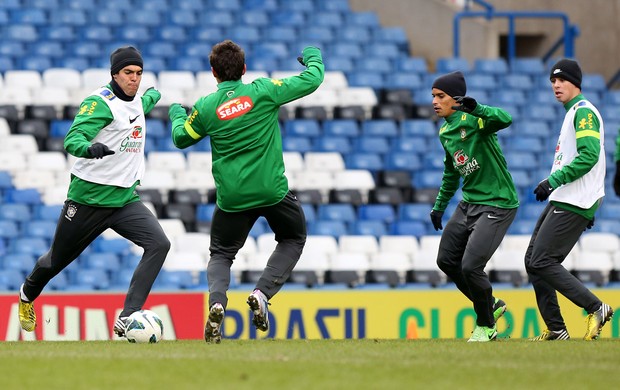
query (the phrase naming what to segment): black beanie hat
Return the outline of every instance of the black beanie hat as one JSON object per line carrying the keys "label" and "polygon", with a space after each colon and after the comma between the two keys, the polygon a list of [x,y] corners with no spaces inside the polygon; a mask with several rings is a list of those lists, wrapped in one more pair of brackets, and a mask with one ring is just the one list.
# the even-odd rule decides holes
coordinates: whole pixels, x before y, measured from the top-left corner
{"label": "black beanie hat", "polygon": [[465,96],[467,91],[465,79],[461,71],[456,71],[439,77],[433,82],[432,88],[436,88],[443,91],[448,95],[452,97],[459,96]]}
{"label": "black beanie hat", "polygon": [[127,46],[116,49],[110,56],[111,72],[112,75],[118,73],[120,70],[129,65],[135,65],[143,67],[143,60],[141,55],[139,51],[135,48],[131,46]]}
{"label": "black beanie hat", "polygon": [[551,69],[550,74],[550,78],[560,78],[570,82],[581,90],[582,72],[580,66],[576,61],[568,59],[560,59]]}

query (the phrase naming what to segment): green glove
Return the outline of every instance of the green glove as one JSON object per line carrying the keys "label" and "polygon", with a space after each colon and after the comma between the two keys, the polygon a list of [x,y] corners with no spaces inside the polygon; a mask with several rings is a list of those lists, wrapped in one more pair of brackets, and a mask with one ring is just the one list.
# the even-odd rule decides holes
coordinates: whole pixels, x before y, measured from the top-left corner
{"label": "green glove", "polygon": [[174,121],[180,119],[184,120],[187,118],[187,114],[186,110],[181,104],[177,103],[174,103],[170,105],[169,110],[169,117],[171,121]]}

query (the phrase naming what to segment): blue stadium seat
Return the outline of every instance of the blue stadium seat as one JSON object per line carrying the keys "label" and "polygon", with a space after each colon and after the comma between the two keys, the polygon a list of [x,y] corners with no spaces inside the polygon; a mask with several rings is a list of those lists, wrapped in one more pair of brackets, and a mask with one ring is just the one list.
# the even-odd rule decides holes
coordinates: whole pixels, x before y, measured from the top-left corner
{"label": "blue stadium seat", "polygon": [[522,204],[519,208],[520,217],[523,219],[532,220],[537,220],[547,205],[546,203],[537,202],[535,203],[527,202]]}
{"label": "blue stadium seat", "polygon": [[468,61],[464,58],[456,57],[458,58],[448,57],[443,57],[436,60],[436,69],[437,73],[441,74],[448,73],[456,71],[460,71],[464,73],[470,71],[470,65]]}
{"label": "blue stadium seat", "polygon": [[428,204],[416,203],[405,203],[400,205],[397,210],[397,214],[398,220],[405,221],[420,221],[425,222],[429,220],[429,214],[431,210],[432,206]]}
{"label": "blue stadium seat", "polygon": [[313,26],[312,25],[307,28],[302,30],[300,34],[300,37],[307,40],[314,40],[323,43],[322,47],[331,42],[335,39],[335,35],[331,27],[327,26],[321,26],[317,25]]}
{"label": "blue stadium seat", "polygon": [[175,8],[167,11],[166,15],[167,19],[167,23],[171,26],[179,26],[189,28],[194,27],[198,25],[198,17],[196,13],[178,9],[179,8]]}
{"label": "blue stadium seat", "polygon": [[428,67],[426,61],[423,57],[400,57],[394,60],[396,69],[401,71],[412,72],[420,74],[426,74],[428,71]]}
{"label": "blue stadium seat", "polygon": [[388,234],[388,230],[385,223],[381,221],[377,220],[356,220],[352,225],[350,230],[352,235],[371,235],[377,238]]}
{"label": "blue stadium seat", "polygon": [[325,220],[316,220],[315,222],[307,224],[309,225],[308,233],[312,235],[325,235],[332,236],[337,238],[343,235],[349,234],[349,232],[345,222],[341,221]]}
{"label": "blue stadium seat", "polygon": [[389,224],[393,222],[396,218],[396,214],[395,210],[391,205],[387,204],[363,204],[358,207],[358,220],[379,220]]}
{"label": "blue stadium seat", "polygon": [[15,291],[19,290],[20,286],[24,281],[24,277],[21,272],[17,270],[5,269],[0,269],[0,290],[11,291]]}
{"label": "blue stadium seat", "polygon": [[392,139],[391,144],[392,148],[392,152],[404,152],[424,154],[428,151],[428,147],[427,142],[425,137],[415,136],[403,136],[396,138]]}
{"label": "blue stadium seat", "polygon": [[183,55],[190,57],[197,57],[209,60],[208,57],[212,48],[212,44],[205,42],[200,42],[192,41],[182,46],[180,50]]}
{"label": "blue stadium seat", "polygon": [[277,59],[270,57],[260,57],[256,57],[250,58],[246,61],[248,70],[259,71],[264,71],[270,73],[274,71],[279,70],[279,63]]}
{"label": "blue stadium seat", "polygon": [[234,26],[229,26],[226,30],[228,35],[230,39],[243,45],[246,45],[250,43],[259,43],[262,39],[259,28],[250,26],[236,26],[232,25]]}
{"label": "blue stadium seat", "polygon": [[346,57],[340,57],[336,56],[334,57],[330,57],[327,61],[328,66],[331,71],[338,71],[346,73],[352,72],[356,70],[356,64],[353,59]]}
{"label": "blue stadium seat", "polygon": [[347,154],[351,152],[352,148],[350,138],[342,136],[338,136],[322,135],[324,136],[317,137],[314,143],[313,150],[317,151],[328,152],[338,152],[342,154]]}
{"label": "blue stadium seat", "polygon": [[380,25],[378,16],[375,12],[369,11],[365,11],[363,12],[349,12],[344,14],[345,18],[345,23],[349,25],[354,25],[370,27],[379,27]]}
{"label": "blue stadium seat", "polygon": [[35,8],[23,8],[12,11],[10,14],[11,24],[20,24],[38,26],[43,26],[49,23],[48,18],[46,13],[43,9]]}
{"label": "blue stadium seat", "polygon": [[414,236],[419,238],[430,233],[427,229],[425,223],[420,221],[412,221],[398,220],[389,225],[389,235],[401,235]]}
{"label": "blue stadium seat", "polygon": [[429,119],[408,119],[401,122],[400,125],[400,132],[403,137],[414,136],[435,137],[438,133],[438,129],[433,121]]}
{"label": "blue stadium seat", "polygon": [[533,182],[530,177],[528,170],[516,169],[510,169],[511,176],[516,187],[522,187],[527,189],[532,188]]}
{"label": "blue stadium seat", "polygon": [[75,271],[74,280],[67,287],[68,290],[107,290],[110,286],[110,277],[106,271],[106,270],[97,268],[93,269],[88,269],[80,268]]}
{"label": "blue stadium seat", "polygon": [[154,289],[167,289],[171,290],[184,289],[189,289],[196,286],[198,282],[194,282],[194,278],[191,271],[173,271],[161,270],[154,284]]}
{"label": "blue stadium seat", "polygon": [[91,41],[107,43],[112,41],[115,37],[111,26],[105,25],[89,25],[78,28],[78,35],[86,41]]}
{"label": "blue stadium seat", "polygon": [[271,23],[274,25],[278,25],[300,27],[305,24],[306,20],[304,12],[298,11],[292,11],[280,9],[272,12],[271,15]]}
{"label": "blue stadium seat", "polygon": [[397,44],[398,46],[402,46],[403,49],[408,47],[409,41],[406,33],[403,27],[380,27],[372,30],[372,40],[376,42],[387,42]]}
{"label": "blue stadium seat", "polygon": [[415,173],[412,180],[414,188],[426,188],[437,189],[440,187],[443,174],[443,170],[422,170]]}
{"label": "blue stadium seat", "polygon": [[17,222],[16,221],[0,219],[0,239],[12,239],[18,237],[20,233],[20,230]]}
{"label": "blue stadium seat", "polygon": [[12,58],[2,56],[4,57],[0,57],[0,72],[4,73],[5,72],[9,70],[13,70],[17,69],[17,67],[15,62]]}
{"label": "blue stadium seat", "polygon": [[276,42],[280,41],[290,43],[296,42],[298,39],[298,35],[297,31],[294,27],[290,26],[279,26],[267,26],[263,28],[263,38],[266,40]]}
{"label": "blue stadium seat", "polygon": [[306,203],[302,203],[302,208],[304,212],[305,218],[307,223],[313,222],[318,219],[317,218],[317,213],[315,207],[311,204]]}
{"label": "blue stadium seat", "polygon": [[542,152],[544,148],[543,141],[544,138],[542,136],[526,135],[511,135],[504,149],[507,150],[519,152],[533,152],[537,153]]}
{"label": "blue stadium seat", "polygon": [[286,136],[282,138],[283,147],[283,151],[290,151],[303,153],[308,152],[313,150],[312,142],[309,137],[301,136]]}
{"label": "blue stadium seat", "polygon": [[37,71],[41,73],[47,69],[51,68],[53,65],[53,60],[50,56],[32,55],[26,55],[20,59],[19,65],[20,69],[33,70]]}
{"label": "blue stadium seat", "polygon": [[152,41],[153,37],[150,31],[149,26],[138,24],[132,24],[121,29],[117,29],[117,39],[124,41],[133,42],[139,46],[147,43]]}
{"label": "blue stadium seat", "polygon": [[[114,7],[109,8],[105,8],[99,9],[95,12],[91,13],[91,19],[93,24],[97,25],[113,27],[124,26],[126,22],[125,14],[121,9]],[[130,3],[125,1],[125,5]]]}
{"label": "blue stadium seat", "polygon": [[315,10],[309,14],[309,25],[324,26],[332,27],[336,28],[342,26],[344,23],[343,13],[335,11],[331,12],[317,11]]}
{"label": "blue stadium seat", "polygon": [[331,44],[327,49],[326,58],[335,57],[347,57],[353,59],[360,59],[363,55],[362,45],[358,43],[352,42],[342,42],[338,41]]}
{"label": "blue stadium seat", "polygon": [[23,227],[24,235],[32,237],[38,237],[50,240],[52,239],[55,233],[56,227],[56,222],[47,220],[34,220],[24,223]]}
{"label": "blue stadium seat", "polygon": [[147,10],[163,11],[167,11],[168,7],[169,7],[168,0],[149,0],[149,1],[142,4],[142,9]]}
{"label": "blue stadium seat", "polygon": [[[50,136],[55,137],[62,137],[64,138],[67,134],[72,124],[73,120],[60,120],[56,119],[51,121],[50,126]],[[150,126],[149,129],[150,131]]]}
{"label": "blue stadium seat", "polygon": [[[387,58],[369,58],[365,60],[357,63],[356,70],[363,71],[372,71],[379,72],[385,75],[393,71],[393,65],[391,60]],[[385,88],[390,88],[387,84]]]}
{"label": "blue stadium seat", "polygon": [[533,75],[539,75],[545,73],[545,67],[542,61],[542,59],[534,57],[517,57],[510,63],[511,72],[515,73],[519,73]]}
{"label": "blue stadium seat", "polygon": [[388,170],[401,170],[413,172],[422,169],[422,163],[417,153],[407,152],[392,151],[387,153],[385,157],[385,168]]}
{"label": "blue stadium seat", "polygon": [[212,220],[213,212],[216,206],[216,205],[211,203],[209,204],[199,204],[197,207],[196,213],[196,217],[197,221],[210,221]]}
{"label": "blue stadium seat", "polygon": [[0,269],[15,270],[21,272],[24,276],[32,270],[34,266],[37,259],[33,255],[21,253],[22,254],[9,254],[5,255],[0,263]]}
{"label": "blue stadium seat", "polygon": [[[497,90],[492,94],[492,98],[499,107],[504,106],[508,107],[521,106],[527,103],[526,94],[522,90],[510,89],[505,88]],[[510,109],[511,114],[514,108]]]}
{"label": "blue stadium seat", "polygon": [[120,257],[114,253],[90,253],[88,254],[80,256],[80,264],[81,268],[90,269],[100,269],[106,271],[115,272],[121,268]]}
{"label": "blue stadium seat", "polygon": [[209,63],[199,57],[176,57],[169,60],[170,67],[175,70],[182,71],[189,71],[195,73],[206,70],[210,67],[206,65]]}
{"label": "blue stadium seat", "polygon": [[238,12],[237,16],[238,24],[250,26],[264,28],[269,26],[270,22],[269,14],[265,11],[260,10],[250,11],[246,11]]}
{"label": "blue stadium seat", "polygon": [[370,71],[355,71],[347,74],[349,86],[354,87],[370,87],[378,90],[383,88],[385,85],[385,80],[383,75],[379,73]]}
{"label": "blue stadium seat", "polygon": [[64,9],[56,8],[50,11],[50,19],[51,24],[63,25],[80,26],[85,26],[88,22],[86,11],[81,9]]}
{"label": "blue stadium seat", "polygon": [[32,205],[38,205],[42,203],[41,196],[38,190],[33,188],[26,188],[22,189],[7,189],[4,194],[4,198],[5,202],[10,203]]}
{"label": "blue stadium seat", "polygon": [[587,92],[591,91],[602,92],[607,90],[606,83],[604,77],[600,74],[585,73],[582,77],[582,86]]}
{"label": "blue stadium seat", "polygon": [[369,30],[367,27],[356,25],[345,24],[337,28],[335,36],[338,41],[345,42],[350,42],[357,43],[363,45],[367,44],[371,40],[371,35]]}
{"label": "blue stadium seat", "polygon": [[386,43],[370,43],[365,45],[364,51],[366,55],[371,56],[377,56],[387,58],[394,60],[400,57],[407,56],[408,54],[402,52],[396,44]]}
{"label": "blue stadium seat", "polygon": [[46,289],[49,289],[55,291],[61,291],[66,290],[69,285],[69,280],[68,273],[66,272],[61,272],[55,276],[50,280],[46,286]]}
{"label": "blue stadium seat", "polygon": [[[480,58],[475,60],[473,67],[473,71],[483,74],[500,75],[506,75],[508,72],[508,65],[505,59],[501,58],[485,59]],[[469,82],[469,78],[467,81]]]}
{"label": "blue stadium seat", "polygon": [[293,119],[285,122],[284,128],[286,136],[294,136],[313,137],[317,137],[321,135],[322,131],[319,123],[317,120],[309,119]]}
{"label": "blue stadium seat", "polygon": [[12,177],[10,173],[5,171],[0,171],[0,190],[5,190],[14,188],[13,185],[12,181]]}
{"label": "blue stadium seat", "polygon": [[538,168],[539,164],[535,154],[530,152],[523,152],[505,151],[504,155],[508,164],[511,169],[521,169],[530,170]]}
{"label": "blue stadium seat", "polygon": [[[185,13],[193,13],[194,11],[198,11],[202,10],[202,2],[198,2],[194,0],[172,0],[172,9],[179,9],[183,11]],[[263,0],[257,0],[260,1],[265,1]],[[186,12],[189,11],[191,12]]]}
{"label": "blue stadium seat", "polygon": [[39,220],[46,220],[55,222],[59,219],[63,206],[59,204],[60,205],[53,205],[41,204],[37,206],[34,206],[33,211],[33,218]]}
{"label": "blue stadium seat", "polygon": [[317,8],[323,11],[332,11],[349,12],[350,10],[349,4],[348,0],[316,0]]}
{"label": "blue stadium seat", "polygon": [[38,257],[47,252],[49,248],[48,241],[42,238],[26,237],[19,237],[11,242],[9,249],[12,253],[21,253],[30,254]]}
{"label": "blue stadium seat", "polygon": [[4,28],[4,39],[8,41],[25,42],[35,42],[39,39],[37,30],[35,26],[31,25],[9,25]]}
{"label": "blue stadium seat", "polygon": [[523,74],[507,74],[500,79],[500,83],[502,87],[512,89],[527,91],[529,91],[535,87],[534,83],[530,75]]}
{"label": "blue stadium seat", "polygon": [[347,169],[363,169],[368,170],[374,172],[386,169],[382,158],[380,154],[374,153],[365,152],[363,153],[350,153],[345,156],[345,164]]}
{"label": "blue stadium seat", "polygon": [[391,150],[389,142],[386,137],[366,136],[360,136],[354,139],[354,151],[359,152],[366,152],[383,154],[387,153]]}
{"label": "blue stadium seat", "polygon": [[175,25],[164,25],[155,31],[155,40],[160,40],[164,42],[169,43],[182,44],[188,41],[189,38],[188,29],[183,26]]}
{"label": "blue stadium seat", "polygon": [[214,25],[209,23],[203,24],[202,23],[192,29],[192,37],[197,41],[202,41],[214,43],[221,41],[225,37],[224,28],[222,28],[229,25],[225,23],[219,24]]}
{"label": "blue stadium seat", "polygon": [[210,5],[214,8],[218,10],[240,11],[242,9],[241,0],[211,0]]}
{"label": "blue stadium seat", "polygon": [[6,204],[0,204],[0,219],[12,220],[13,221],[22,222],[31,220],[32,213],[30,207],[26,204],[21,203],[19,204],[8,203]]}
{"label": "blue stadium seat", "polygon": [[41,41],[31,45],[31,52],[33,56],[39,56],[53,58],[63,57],[65,54],[63,43],[56,41]]}
{"label": "blue stadium seat", "polygon": [[290,57],[290,52],[286,43],[282,42],[259,42],[253,45],[254,56],[261,56],[278,58],[278,59]]}
{"label": "blue stadium seat", "polygon": [[595,222],[594,226],[591,231],[594,232],[612,233],[620,236],[620,221],[611,219],[598,218]]}
{"label": "blue stadium seat", "polygon": [[497,88],[498,84],[497,80],[495,75],[491,74],[472,74],[467,76],[467,80],[466,80],[468,91],[468,95],[471,95],[470,90],[478,89],[486,91],[488,90],[491,91]]}
{"label": "blue stadium seat", "polygon": [[344,203],[342,204],[322,204],[318,206],[317,211],[317,216],[318,220],[327,221],[340,221],[348,223],[352,222],[357,220],[357,215],[353,205]]}
{"label": "blue stadium seat", "polygon": [[125,256],[131,253],[131,247],[129,241],[123,238],[107,239],[100,237],[93,242],[93,248],[95,252],[102,253],[108,253],[115,254],[121,257]]}
{"label": "blue stadium seat", "polygon": [[362,136],[379,137],[395,137],[399,135],[399,129],[396,121],[388,119],[375,119],[373,120],[367,120],[362,122],[361,129]]}
{"label": "blue stadium seat", "polygon": [[414,89],[418,88],[423,87],[422,78],[416,73],[399,72],[397,73],[391,73],[386,76],[385,88],[390,89]]}
{"label": "blue stadium seat", "polygon": [[513,221],[507,232],[508,234],[525,235],[531,235],[534,229],[537,219],[521,219]]}
{"label": "blue stadium seat", "polygon": [[360,128],[358,122],[352,119],[334,119],[332,120],[327,120],[323,122],[323,131],[325,135],[336,136],[357,137],[360,133]]}

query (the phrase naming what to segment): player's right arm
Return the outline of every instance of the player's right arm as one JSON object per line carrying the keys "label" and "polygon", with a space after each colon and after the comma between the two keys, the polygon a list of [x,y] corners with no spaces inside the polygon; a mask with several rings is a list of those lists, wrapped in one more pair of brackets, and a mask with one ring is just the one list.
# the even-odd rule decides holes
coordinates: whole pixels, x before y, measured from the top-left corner
{"label": "player's right arm", "polygon": [[197,143],[202,139],[207,136],[206,129],[207,128],[202,122],[198,109],[198,103],[202,100],[199,100],[194,106],[190,115],[188,117],[183,106],[177,103],[172,104],[169,109],[169,117],[172,123],[172,139],[175,146],[181,149],[186,148]]}
{"label": "player's right arm", "polygon": [[64,148],[68,153],[77,157],[90,158],[90,155],[87,150],[91,146],[91,142],[102,129],[110,124],[113,120],[113,116],[111,111],[107,104],[100,98],[96,96],[90,96],[83,101],[77,114],[64,140]]}
{"label": "player's right arm", "polygon": [[460,174],[454,166],[451,155],[446,152],[444,160],[444,168],[441,185],[433,209],[439,211],[445,211],[449,202],[458,189],[460,181]]}

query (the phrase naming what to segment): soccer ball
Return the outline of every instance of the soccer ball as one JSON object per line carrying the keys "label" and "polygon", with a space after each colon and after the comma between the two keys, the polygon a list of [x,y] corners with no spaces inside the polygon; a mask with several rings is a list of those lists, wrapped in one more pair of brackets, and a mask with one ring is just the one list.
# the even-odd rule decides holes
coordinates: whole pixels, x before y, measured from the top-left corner
{"label": "soccer ball", "polygon": [[130,315],[127,321],[126,338],[131,343],[157,343],[163,338],[163,325],[161,320],[157,314],[149,310],[140,310]]}

